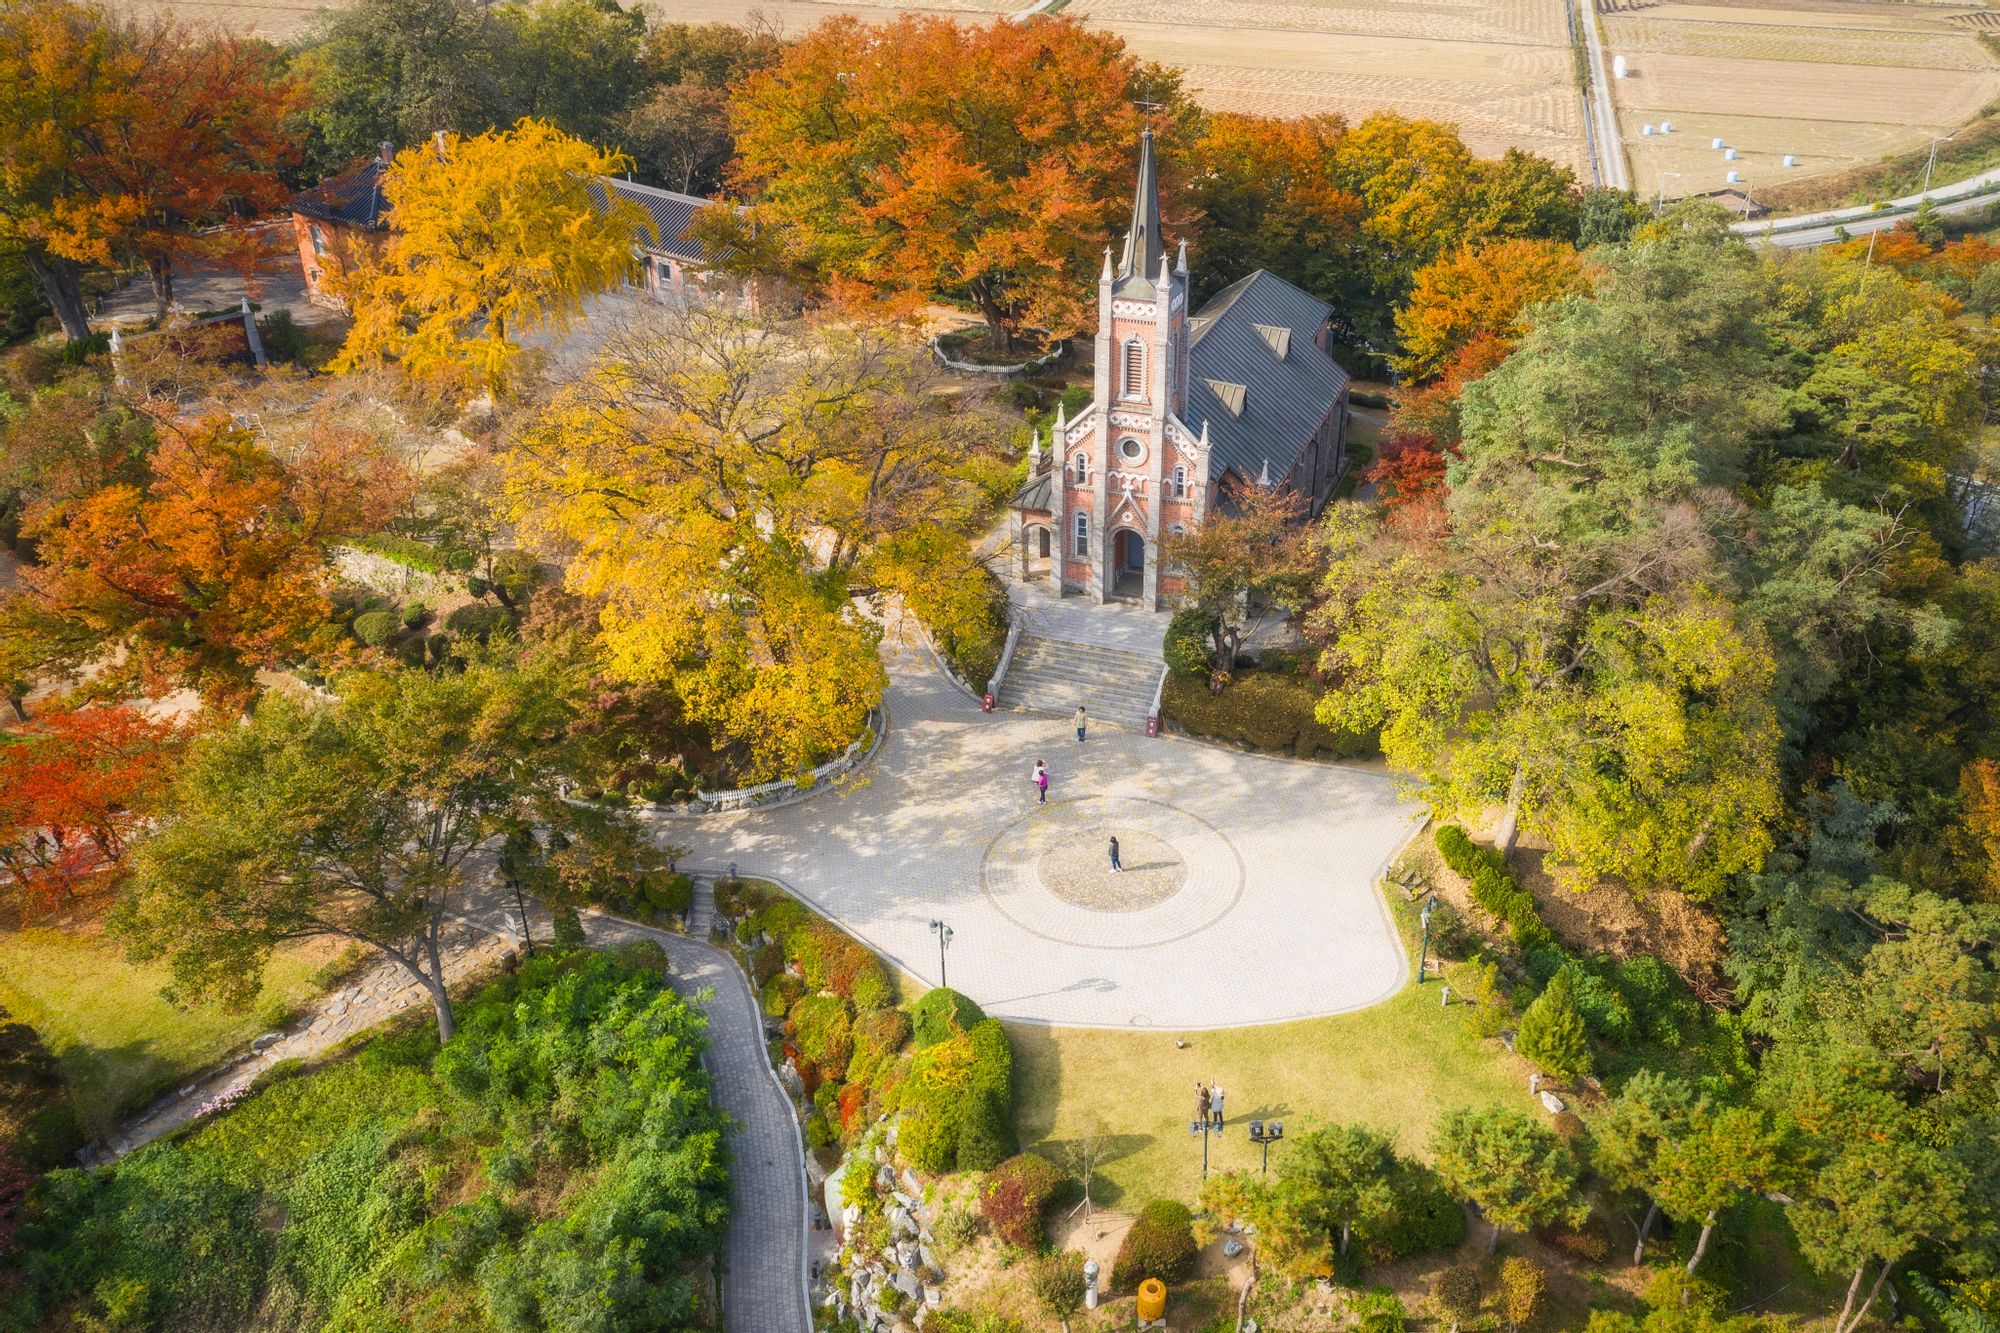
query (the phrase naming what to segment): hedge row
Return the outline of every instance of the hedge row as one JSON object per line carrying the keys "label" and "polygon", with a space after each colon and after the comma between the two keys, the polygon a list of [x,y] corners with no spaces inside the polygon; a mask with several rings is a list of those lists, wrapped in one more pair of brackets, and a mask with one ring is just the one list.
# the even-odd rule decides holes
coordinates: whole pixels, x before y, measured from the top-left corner
{"label": "hedge row", "polygon": [[1505,868],[1504,858],[1495,850],[1479,847],[1457,825],[1440,824],[1435,836],[1436,846],[1449,868],[1469,881],[1471,896],[1478,905],[1508,926],[1510,937],[1518,948],[1525,950],[1557,946],[1555,937],[1538,916],[1531,895],[1521,888]]}
{"label": "hedge row", "polygon": [[417,539],[386,533],[378,533],[349,539],[347,544],[413,570],[429,574],[438,574],[460,566],[458,561],[434,545]]}
{"label": "hedge row", "polygon": [[627,915],[656,919],[667,916],[685,917],[691,909],[693,898],[693,880],[685,874],[671,871],[658,871],[599,886],[593,900],[610,910]]}
{"label": "hedge row", "polygon": [[1216,695],[1201,677],[1175,673],[1168,676],[1163,697],[1164,714],[1191,734],[1309,758],[1320,755],[1341,759],[1375,754],[1378,748],[1373,737],[1334,730],[1319,723],[1315,711],[1320,694],[1308,680],[1288,673],[1251,670],[1240,673]]}

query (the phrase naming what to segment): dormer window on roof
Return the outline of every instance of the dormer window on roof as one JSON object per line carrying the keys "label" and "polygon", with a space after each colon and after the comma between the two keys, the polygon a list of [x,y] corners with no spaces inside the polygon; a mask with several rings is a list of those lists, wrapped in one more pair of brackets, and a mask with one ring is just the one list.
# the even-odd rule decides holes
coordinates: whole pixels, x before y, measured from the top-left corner
{"label": "dormer window on roof", "polygon": [[1245,406],[1246,386],[1236,383],[1207,379],[1205,383],[1230,413],[1232,417],[1241,418]]}
{"label": "dormer window on roof", "polygon": [[1283,361],[1287,355],[1292,330],[1288,327],[1257,323],[1252,326],[1269,346],[1278,360]]}

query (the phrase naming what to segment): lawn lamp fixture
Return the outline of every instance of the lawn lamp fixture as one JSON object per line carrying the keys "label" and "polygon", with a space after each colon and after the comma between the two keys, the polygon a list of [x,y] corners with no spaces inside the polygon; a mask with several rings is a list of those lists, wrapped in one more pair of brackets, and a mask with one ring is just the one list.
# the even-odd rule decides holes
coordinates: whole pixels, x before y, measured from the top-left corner
{"label": "lawn lamp fixture", "polygon": [[953,936],[953,930],[939,919],[932,919],[929,924],[930,930],[938,937],[940,956],[940,988],[947,986],[946,976],[946,950]]}
{"label": "lawn lamp fixture", "polygon": [[1249,1126],[1250,1141],[1262,1147],[1262,1172],[1268,1175],[1268,1154],[1270,1145],[1283,1139],[1285,1129],[1280,1121],[1262,1121],[1253,1119]]}

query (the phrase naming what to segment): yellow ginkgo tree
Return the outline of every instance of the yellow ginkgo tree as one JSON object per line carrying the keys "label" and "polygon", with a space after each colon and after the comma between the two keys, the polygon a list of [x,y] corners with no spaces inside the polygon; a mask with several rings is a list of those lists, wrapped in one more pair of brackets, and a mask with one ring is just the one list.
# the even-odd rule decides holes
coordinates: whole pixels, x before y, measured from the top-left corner
{"label": "yellow ginkgo tree", "polygon": [[567,331],[590,295],[616,286],[636,270],[635,242],[652,231],[645,213],[604,188],[603,181],[630,162],[538,121],[526,118],[512,129],[473,136],[446,135],[398,154],[386,177],[389,235],[379,254],[338,283],[355,319],[335,371],[396,360],[414,377],[503,392],[531,331]]}

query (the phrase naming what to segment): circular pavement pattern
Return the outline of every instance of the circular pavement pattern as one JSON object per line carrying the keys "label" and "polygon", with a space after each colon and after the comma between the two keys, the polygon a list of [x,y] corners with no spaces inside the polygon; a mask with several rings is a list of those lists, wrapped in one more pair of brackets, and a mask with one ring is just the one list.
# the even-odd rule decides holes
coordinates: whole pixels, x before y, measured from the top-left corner
{"label": "circular pavement pattern", "polygon": [[[982,888],[992,905],[1017,926],[1044,939],[1087,948],[1118,950],[1152,947],[1185,938],[1216,923],[1236,905],[1245,887],[1242,860],[1228,839],[1203,819],[1163,802],[1131,797],[1091,797],[1039,806],[1007,826],[988,844],[981,866]],[[1112,873],[1107,849],[1110,837],[1119,837],[1124,873]]]}
{"label": "circular pavement pattern", "polygon": [[1163,902],[1181,890],[1187,880],[1187,865],[1171,843],[1153,833],[1129,828],[1119,835],[1123,870],[1115,873],[1109,867],[1109,834],[1083,828],[1050,839],[1037,864],[1041,886],[1065,902],[1097,912],[1127,912],[1143,910]]}

